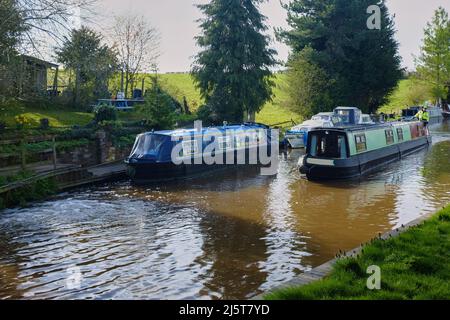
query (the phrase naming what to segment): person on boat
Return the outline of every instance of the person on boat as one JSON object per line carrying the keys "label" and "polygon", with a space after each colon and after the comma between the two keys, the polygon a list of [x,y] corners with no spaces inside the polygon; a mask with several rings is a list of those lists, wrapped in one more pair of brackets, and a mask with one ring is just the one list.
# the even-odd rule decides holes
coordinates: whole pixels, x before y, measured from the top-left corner
{"label": "person on boat", "polygon": [[424,112],[423,109],[424,108],[420,108],[416,115],[414,117],[416,118],[420,121],[422,121]]}
{"label": "person on boat", "polygon": [[430,116],[427,108],[425,108],[422,114],[422,121],[425,127],[427,127],[428,124],[430,119]]}

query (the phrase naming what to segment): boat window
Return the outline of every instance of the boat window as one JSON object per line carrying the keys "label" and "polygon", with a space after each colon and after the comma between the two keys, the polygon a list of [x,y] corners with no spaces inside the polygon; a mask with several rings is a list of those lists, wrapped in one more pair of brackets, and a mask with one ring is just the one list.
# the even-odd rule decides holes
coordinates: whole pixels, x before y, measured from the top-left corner
{"label": "boat window", "polygon": [[182,141],[183,156],[184,155],[186,156],[196,154],[198,153],[198,145],[196,140],[185,140],[187,141]]}
{"label": "boat window", "polygon": [[398,141],[400,142],[404,140],[403,131],[403,129],[401,128],[397,128],[397,133]]}
{"label": "boat window", "polygon": [[133,149],[131,153],[131,157],[135,157],[140,158],[146,155],[154,155],[159,153],[160,147],[164,144],[165,140],[165,136],[155,135],[150,134],[146,135],[145,134],[138,136],[137,140]]}
{"label": "boat window", "polygon": [[231,137],[227,136],[223,137],[218,137],[218,141],[219,149],[225,150],[226,149],[230,149],[232,148],[231,141]]}
{"label": "boat window", "polygon": [[337,113],[344,124],[349,124],[351,122],[350,115],[350,111],[346,110],[338,110]]}
{"label": "boat window", "polygon": [[367,150],[367,145],[366,138],[365,134],[358,134],[360,135],[355,135],[355,140],[356,148],[357,152],[362,152]]}
{"label": "boat window", "polygon": [[389,144],[393,144],[394,142],[394,136],[393,131],[392,129],[389,129],[385,130],[386,139],[386,143]]}
{"label": "boat window", "polygon": [[327,158],[334,158],[338,159],[347,157],[347,147],[346,142],[345,135],[341,133],[329,131],[323,131],[311,135],[311,142],[309,152],[312,156]]}

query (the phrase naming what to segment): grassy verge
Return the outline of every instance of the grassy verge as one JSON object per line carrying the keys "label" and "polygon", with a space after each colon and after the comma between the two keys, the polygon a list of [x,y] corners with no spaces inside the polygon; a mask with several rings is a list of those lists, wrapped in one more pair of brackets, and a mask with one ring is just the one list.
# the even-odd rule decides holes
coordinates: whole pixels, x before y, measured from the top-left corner
{"label": "grassy verge", "polygon": [[[338,260],[332,271],[326,278],[301,287],[284,289],[267,295],[265,299],[299,299],[303,300],[318,299],[450,299],[450,206],[448,206],[421,225],[411,228],[398,236],[385,240],[378,239],[365,246],[361,255],[355,258],[346,258]],[[381,290],[368,290],[366,284],[367,280],[370,275],[366,273],[367,267],[374,265],[381,267]]]}
{"label": "grassy verge", "polygon": [[6,103],[0,104],[0,121],[4,122],[9,127],[15,127],[16,125],[15,116],[22,116],[25,120],[28,126],[32,127],[36,127],[40,125],[40,119],[47,118],[49,121],[51,127],[63,127],[76,125],[81,126],[88,124],[93,118],[93,114],[89,113],[70,110],[55,107],[49,108],[44,108],[36,106],[29,106],[23,103],[17,102]]}

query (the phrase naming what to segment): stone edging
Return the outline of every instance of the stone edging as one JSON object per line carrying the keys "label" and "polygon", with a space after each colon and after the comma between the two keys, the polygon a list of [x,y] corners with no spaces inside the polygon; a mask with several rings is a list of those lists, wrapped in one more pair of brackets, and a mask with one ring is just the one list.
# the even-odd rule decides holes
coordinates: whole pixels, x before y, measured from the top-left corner
{"label": "stone edging", "polygon": [[[334,265],[338,259],[346,257],[353,257],[358,255],[361,251],[364,245],[365,244],[347,252],[340,253],[338,257],[333,259],[298,276],[291,280],[270,289],[266,292],[251,298],[251,300],[264,300],[264,296],[272,292],[287,288],[303,286],[315,281],[322,279],[330,273]],[[435,214],[437,212],[432,212],[419,217],[404,225],[399,228],[390,231],[382,235],[378,234],[378,239],[386,240],[392,237],[397,236],[410,228],[421,224]]]}

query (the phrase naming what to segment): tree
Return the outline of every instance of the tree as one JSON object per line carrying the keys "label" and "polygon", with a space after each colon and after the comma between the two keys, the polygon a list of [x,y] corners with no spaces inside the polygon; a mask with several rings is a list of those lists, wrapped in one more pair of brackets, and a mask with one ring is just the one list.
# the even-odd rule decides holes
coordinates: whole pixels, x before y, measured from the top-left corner
{"label": "tree", "polygon": [[156,62],[159,55],[159,32],[149,24],[143,16],[129,15],[115,17],[115,22],[113,29],[114,46],[118,49],[119,61],[119,65],[124,76],[125,86],[125,95],[128,96],[129,86],[133,92],[136,77],[139,72],[148,71],[155,68]]}
{"label": "tree", "polygon": [[[80,103],[86,103],[91,99],[101,97],[105,97],[107,93],[107,82],[117,68],[116,52],[105,44],[102,44],[103,39],[101,35],[86,27],[80,29],[71,31],[70,38],[66,38],[61,48],[56,53],[59,62],[64,64],[66,68],[71,69],[75,71],[75,85],[73,99],[74,105],[78,107]],[[81,98],[83,95],[83,102]]]}
{"label": "tree", "polygon": [[[288,76],[288,92],[290,99],[290,104],[291,108],[308,119],[313,115],[324,110],[324,109],[333,104],[329,92],[333,83],[329,80],[326,72],[317,64],[313,62],[314,60],[311,56],[315,52],[309,47],[295,55],[291,55],[288,65],[287,78]],[[321,91],[318,92],[319,87]]]}
{"label": "tree", "polygon": [[17,80],[20,69],[19,67],[20,61],[18,58],[18,47],[20,44],[22,33],[28,30],[24,23],[23,17],[20,13],[17,0],[0,0],[0,94],[11,95],[14,88],[12,84]]}
{"label": "tree", "polygon": [[425,36],[423,40],[423,45],[421,48],[421,53],[419,57],[416,61],[417,65],[417,70],[421,78],[427,80],[432,84],[431,89],[432,96],[440,103],[442,99],[446,99],[449,92],[450,84],[450,22],[448,14],[443,7],[436,10],[432,21],[428,23],[424,31]]}
{"label": "tree", "polygon": [[0,0],[0,64],[4,65],[8,63],[11,57],[17,54],[17,46],[19,45],[21,36],[22,34],[27,28],[24,23],[24,19],[21,13],[20,13],[17,0]]}
{"label": "tree", "polygon": [[[291,47],[293,52],[289,60],[288,67],[296,66],[297,70],[290,73],[291,92],[298,92],[306,106],[297,106],[298,97],[291,96],[291,108],[300,110],[305,116],[317,111],[328,111],[337,105],[351,105],[358,106],[366,112],[372,112],[386,101],[386,97],[396,86],[398,81],[402,76],[400,65],[401,60],[398,54],[398,44],[394,38],[394,24],[383,1],[379,1],[381,29],[369,29],[367,23],[369,16],[366,12],[369,6],[374,5],[372,0],[294,0],[284,6],[288,11],[288,20],[291,30],[278,30],[277,35]],[[310,84],[306,78],[300,79],[306,75],[315,80]],[[300,55],[302,63],[296,63]],[[306,55],[303,51],[308,51]]]}
{"label": "tree", "polygon": [[138,108],[138,113],[145,117],[146,125],[156,130],[171,129],[174,127],[175,121],[175,111],[176,107],[174,103],[174,99],[162,89],[156,82],[154,77],[152,88],[146,92],[145,100],[144,104],[140,105]]}
{"label": "tree", "polygon": [[196,57],[192,72],[196,84],[209,107],[217,116],[220,121],[225,120],[233,122],[241,122],[244,117],[244,112],[248,114],[250,119],[254,119],[254,114],[260,110],[266,101],[271,100],[273,82],[270,68],[276,64],[274,56],[277,52],[268,47],[270,38],[262,33],[268,29],[264,23],[266,19],[259,11],[259,5],[264,0],[211,0],[210,4],[198,5],[205,17],[199,20],[202,34],[196,38],[198,45],[203,49]]}

